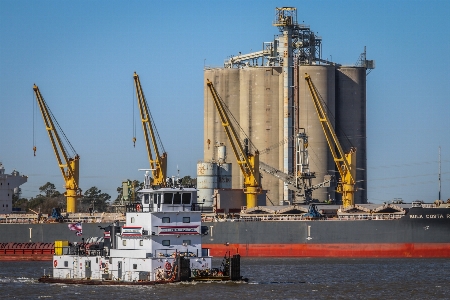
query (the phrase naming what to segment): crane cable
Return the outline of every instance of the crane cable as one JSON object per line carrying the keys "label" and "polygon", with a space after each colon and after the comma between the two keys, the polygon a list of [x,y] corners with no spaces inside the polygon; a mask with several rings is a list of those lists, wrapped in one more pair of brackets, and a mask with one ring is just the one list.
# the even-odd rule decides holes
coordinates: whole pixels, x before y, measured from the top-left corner
{"label": "crane cable", "polygon": [[35,120],[36,108],[36,104],[34,92],[32,92],[32,127],[33,133],[32,131],[33,146],[34,156],[36,156],[36,149],[37,151],[35,140]]}
{"label": "crane cable", "polygon": [[216,93],[217,96],[219,100],[222,104],[228,115],[229,117],[230,115],[230,120],[234,125],[238,127],[239,131],[248,141],[250,148],[255,150],[255,152],[257,151],[259,152],[255,145],[254,145],[249,137],[239,123],[232,113],[228,106],[218,93]]}
{"label": "crane cable", "polygon": [[135,148],[136,138],[136,129],[135,112],[135,97],[134,86],[134,82],[132,82],[132,117],[132,127],[133,135],[132,142],[133,140],[133,145]]}
{"label": "crane cable", "polygon": [[324,100],[316,87],[313,82],[313,87],[320,100],[322,104],[325,109],[329,119],[335,124],[333,127],[337,135],[337,131],[345,138],[350,146],[350,147],[354,147],[354,146],[349,137],[343,130],[344,129],[340,128],[336,129],[336,119],[330,108],[329,108],[327,104]]}
{"label": "crane cable", "polygon": [[[66,146],[66,144],[68,145],[72,153],[72,158],[78,157],[78,155],[76,151],[68,139],[66,135],[59,124],[57,120],[54,116],[50,108],[47,104],[43,96],[41,95],[40,94],[43,104],[45,106],[48,112],[48,116],[53,122],[55,126],[56,127],[52,129],[56,134],[60,133],[64,139],[66,143],[61,143],[61,150],[65,152],[66,153],[68,153]],[[36,148],[35,139],[35,114],[37,114],[37,98],[35,103],[35,99],[33,96],[33,143],[34,157],[35,155]]]}

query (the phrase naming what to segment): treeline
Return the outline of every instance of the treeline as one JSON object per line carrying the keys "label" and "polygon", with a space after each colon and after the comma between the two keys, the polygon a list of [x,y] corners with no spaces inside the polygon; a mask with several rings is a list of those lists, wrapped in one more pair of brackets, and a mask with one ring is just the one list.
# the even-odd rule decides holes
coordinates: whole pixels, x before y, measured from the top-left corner
{"label": "treeline", "polygon": [[[63,193],[58,191],[53,183],[48,182],[39,188],[39,194],[29,199],[25,198],[20,198],[16,195],[13,195],[13,208],[18,209],[22,211],[47,214],[51,213],[53,208],[60,208],[62,212],[66,210],[66,198]],[[77,212],[87,213],[90,212],[115,212],[114,204],[115,205],[121,204],[123,195],[123,188],[122,185],[117,188],[117,196],[113,201],[109,194],[103,192],[94,186],[86,190],[77,201]],[[128,180],[128,199],[130,199],[133,189],[135,194],[141,189],[143,188],[143,183],[136,180],[132,181]],[[192,179],[190,176],[186,176],[182,178],[182,185],[196,185],[196,179]]]}

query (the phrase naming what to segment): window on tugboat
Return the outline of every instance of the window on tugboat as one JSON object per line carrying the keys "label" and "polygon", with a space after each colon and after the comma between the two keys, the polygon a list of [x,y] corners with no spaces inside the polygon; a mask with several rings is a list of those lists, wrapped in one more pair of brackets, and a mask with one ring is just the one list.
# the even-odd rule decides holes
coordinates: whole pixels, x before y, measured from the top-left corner
{"label": "window on tugboat", "polygon": [[182,201],[181,194],[178,192],[174,194],[173,200],[173,204],[181,204]]}
{"label": "window on tugboat", "polygon": [[163,204],[172,204],[173,193],[164,193]]}
{"label": "window on tugboat", "polygon": [[188,206],[191,202],[191,193],[183,193],[182,196],[182,204],[187,204]]}

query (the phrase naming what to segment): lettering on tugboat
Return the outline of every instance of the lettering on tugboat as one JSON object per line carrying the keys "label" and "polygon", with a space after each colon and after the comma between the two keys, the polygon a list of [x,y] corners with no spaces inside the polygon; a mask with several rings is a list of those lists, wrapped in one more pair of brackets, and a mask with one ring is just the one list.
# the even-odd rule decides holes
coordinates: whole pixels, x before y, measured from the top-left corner
{"label": "lettering on tugboat", "polygon": [[165,234],[199,234],[199,226],[159,226],[159,229],[158,234],[164,235]]}

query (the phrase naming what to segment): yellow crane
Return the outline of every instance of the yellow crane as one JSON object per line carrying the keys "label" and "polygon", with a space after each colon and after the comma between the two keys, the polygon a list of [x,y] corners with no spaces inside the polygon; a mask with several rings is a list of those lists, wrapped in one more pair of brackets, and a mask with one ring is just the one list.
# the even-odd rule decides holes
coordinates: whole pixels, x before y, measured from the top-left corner
{"label": "yellow crane", "polygon": [[[67,213],[76,213],[76,199],[81,196],[81,191],[79,188],[79,160],[80,158],[62,130],[41,94],[38,87],[34,84],[33,88],[38,105],[40,109],[49,138],[56,156],[57,162],[62,174],[65,184],[66,191],[64,195],[65,195],[67,202]],[[70,156],[68,155],[67,150],[61,139],[59,132],[61,132],[62,136],[72,151],[74,155]],[[35,145],[32,150],[36,151]]]}
{"label": "yellow crane", "polygon": [[337,192],[342,194],[342,200],[344,208],[350,207],[354,205],[354,197],[356,177],[356,148],[352,147],[347,153],[344,152],[333,127],[332,126],[328,116],[322,103],[318,92],[309,75],[305,72],[305,79],[307,83],[323,130],[335,163],[337,167],[340,177],[337,188]]}
{"label": "yellow crane", "polygon": [[[134,71],[134,80],[137,98],[144,135],[148,156],[153,179],[152,185],[157,186],[164,187],[166,186],[167,162],[167,154],[164,150],[151,114],[140,83],[139,77]],[[160,154],[157,142],[157,137],[163,151],[162,156]],[[152,144],[154,153],[152,153],[152,148],[150,144]],[[135,142],[136,138],[134,136],[133,141]]]}
{"label": "yellow crane", "polygon": [[237,162],[241,170],[244,177],[244,192],[246,195],[247,208],[252,208],[257,206],[257,195],[261,193],[261,189],[259,169],[259,152],[256,150],[254,154],[247,153],[249,151],[244,151],[244,147],[241,142],[237,133],[233,125],[230,121],[230,118],[222,101],[212,83],[207,78],[207,85],[211,93],[215,105],[225,131],[237,160]]}

